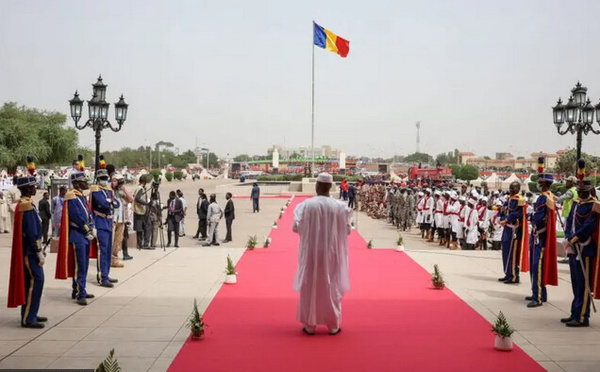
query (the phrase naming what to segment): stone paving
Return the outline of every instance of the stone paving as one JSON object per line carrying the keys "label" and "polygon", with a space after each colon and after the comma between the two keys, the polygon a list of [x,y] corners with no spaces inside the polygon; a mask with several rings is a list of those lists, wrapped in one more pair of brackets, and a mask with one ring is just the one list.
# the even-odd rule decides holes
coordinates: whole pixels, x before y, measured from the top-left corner
{"label": "stone paving", "polygon": [[[10,241],[8,236],[0,235],[0,368],[95,368],[113,347],[124,371],[165,371],[189,334],[184,324],[191,311],[193,299],[198,299],[201,310],[205,309],[223,282],[226,257],[229,253],[236,262],[243,252],[248,235],[257,235],[260,244],[268,234],[286,199],[261,199],[261,213],[252,214],[250,199],[234,199],[237,211],[233,229],[234,241],[219,247],[204,247],[191,238],[196,229],[197,219],[193,210],[198,188],[203,187],[208,194],[218,186],[233,182],[230,180],[192,181],[161,185],[162,196],[179,187],[192,207],[186,219],[187,236],[181,238],[179,249],[167,248],[152,251],[132,249],[130,252],[135,259],[125,262],[126,268],[111,269],[111,275],[121,281],[111,290],[97,286],[94,281],[95,269],[92,264],[88,278],[88,291],[96,295],[87,307],[80,307],[70,299],[70,282],[54,280],[55,254],[50,254],[45,267],[46,282],[40,314],[50,318],[45,330],[24,329],[19,326],[19,310],[6,308]],[[501,275],[501,260],[499,251],[450,251],[420,239],[416,232],[404,234],[406,253],[427,270],[432,271],[433,263],[439,264],[450,289],[488,320],[493,321],[498,310],[502,310],[517,331],[513,337],[519,346],[549,371],[600,371],[600,323],[593,316],[590,329],[569,329],[557,321],[567,314],[571,300],[568,266],[559,265],[560,287],[549,287],[549,302],[536,309],[527,309],[523,298],[529,294],[529,276],[522,276],[520,285],[508,287],[495,279]],[[366,240],[372,240],[375,249],[395,247],[396,230],[384,222],[373,220],[361,213],[355,214],[355,225]],[[224,186],[219,186],[218,203],[224,205]],[[224,238],[224,226],[219,226]],[[207,337],[210,337],[210,326],[207,328]]]}

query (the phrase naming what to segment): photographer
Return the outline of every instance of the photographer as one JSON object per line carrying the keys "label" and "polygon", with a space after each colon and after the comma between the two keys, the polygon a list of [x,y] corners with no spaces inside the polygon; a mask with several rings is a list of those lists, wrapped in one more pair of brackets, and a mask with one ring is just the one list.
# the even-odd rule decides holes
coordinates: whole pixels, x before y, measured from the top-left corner
{"label": "photographer", "polygon": [[[112,253],[111,267],[124,267],[123,263],[118,260],[118,255],[123,247],[123,241],[126,217],[125,214],[126,208],[129,203],[133,202],[134,198],[124,185],[125,181],[123,175],[116,173],[112,175],[111,186],[115,195],[115,199],[119,201],[120,206],[113,211],[114,223]],[[123,260],[129,260],[133,258],[128,253],[127,248],[123,248]]]}
{"label": "photographer", "polygon": [[150,236],[152,232],[152,227],[149,220],[150,190],[147,186],[147,183],[151,181],[152,176],[148,174],[140,175],[139,185],[135,192],[134,201],[134,231],[136,231],[137,245],[137,249],[149,249],[150,240]]}

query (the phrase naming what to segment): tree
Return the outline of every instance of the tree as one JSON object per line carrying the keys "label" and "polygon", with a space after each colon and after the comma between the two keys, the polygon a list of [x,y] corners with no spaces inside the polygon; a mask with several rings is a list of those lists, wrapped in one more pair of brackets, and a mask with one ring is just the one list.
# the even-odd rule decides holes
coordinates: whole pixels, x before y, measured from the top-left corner
{"label": "tree", "polygon": [[410,162],[427,164],[432,163],[434,161],[433,157],[428,154],[424,153],[420,153],[416,152],[407,156],[404,158],[404,162],[410,163]]}
{"label": "tree", "polygon": [[460,172],[462,167],[458,164],[452,164],[451,166],[452,174],[455,179],[459,179],[460,177]]}
{"label": "tree", "polygon": [[25,164],[26,155],[33,155],[37,164],[52,164],[72,161],[76,157],[77,141],[77,133],[75,129],[66,127],[66,115],[55,112],[41,111],[34,108],[18,107],[16,103],[5,103],[0,110],[0,167],[6,167],[9,173],[14,173],[17,167]]}
{"label": "tree", "polygon": [[[567,152],[559,157],[556,163],[554,171],[557,173],[567,175],[574,175],[576,171],[576,165],[577,161],[576,156],[576,150],[572,149]],[[583,153],[582,152],[582,157],[586,162],[586,175],[593,171],[596,171],[600,165],[600,158]]]}
{"label": "tree", "polygon": [[247,162],[253,159],[247,154],[242,154],[233,158],[233,161],[236,162]]}
{"label": "tree", "polygon": [[445,153],[437,154],[436,159],[436,163],[442,164],[443,165],[447,165],[456,164],[457,162],[457,158],[454,154],[456,153],[454,152],[449,152]]}
{"label": "tree", "polygon": [[464,165],[463,167],[462,165],[460,172],[460,176],[459,178],[463,180],[469,181],[477,179],[479,177],[479,173],[478,169],[474,166],[470,165]]}

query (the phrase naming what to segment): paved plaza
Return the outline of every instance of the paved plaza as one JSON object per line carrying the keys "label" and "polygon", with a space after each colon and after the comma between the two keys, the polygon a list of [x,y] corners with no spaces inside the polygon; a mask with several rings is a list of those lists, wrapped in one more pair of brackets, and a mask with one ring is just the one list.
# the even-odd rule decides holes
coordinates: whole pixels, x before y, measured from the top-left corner
{"label": "paved plaza", "polygon": [[[186,236],[180,239],[180,248],[145,250],[130,249],[133,260],[125,262],[125,268],[111,268],[111,276],[120,280],[113,290],[95,285],[95,260],[88,275],[88,291],[97,296],[84,308],[70,299],[71,281],[54,280],[55,254],[49,254],[45,266],[46,281],[40,314],[51,318],[43,330],[24,329],[19,326],[19,310],[6,308],[10,240],[8,235],[0,235],[0,363],[0,368],[95,368],[113,347],[123,371],[165,371],[189,335],[185,322],[191,311],[194,297],[198,300],[202,311],[206,308],[223,283],[227,254],[237,261],[243,253],[248,235],[256,235],[261,246],[286,199],[261,198],[261,213],[253,214],[250,199],[234,199],[236,210],[232,242],[219,246],[203,247],[191,237],[196,231],[197,220],[194,208],[198,188],[203,187],[208,194],[217,191],[217,201],[224,207],[224,193],[230,189],[225,185],[237,183],[233,180],[193,181],[166,183],[160,187],[163,198],[172,189],[182,189],[190,207],[186,221]],[[599,371],[600,362],[600,322],[592,315],[590,328],[568,329],[557,320],[567,315],[571,300],[570,279],[567,265],[559,265],[559,287],[549,287],[549,302],[538,308],[528,309],[524,297],[530,295],[528,274],[521,276],[521,285],[510,286],[497,282],[496,278],[502,275],[500,253],[493,251],[450,251],[425,242],[414,231],[403,234],[408,255],[430,272],[437,262],[445,276],[449,288],[489,321],[493,321],[498,311],[503,311],[516,331],[513,337],[520,347],[549,371]],[[383,221],[370,219],[360,212],[354,216],[357,229],[367,241],[372,239],[374,249],[395,247],[397,231]],[[208,320],[206,342],[210,342],[211,328]],[[240,271],[238,280],[244,281],[244,273]],[[224,239],[224,222],[220,228]],[[448,321],[452,322],[452,314],[448,314]]]}

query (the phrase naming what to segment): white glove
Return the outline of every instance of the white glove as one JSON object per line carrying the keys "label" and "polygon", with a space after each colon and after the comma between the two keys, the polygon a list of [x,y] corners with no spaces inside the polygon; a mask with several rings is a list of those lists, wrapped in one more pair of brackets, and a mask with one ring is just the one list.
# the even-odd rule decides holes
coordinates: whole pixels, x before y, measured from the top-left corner
{"label": "white glove", "polygon": [[91,232],[92,236],[95,238],[97,238],[97,229],[95,228],[93,228]]}
{"label": "white glove", "polygon": [[39,262],[39,266],[41,267],[43,266],[45,262],[45,259],[44,252],[40,250],[37,253],[38,258]]}

